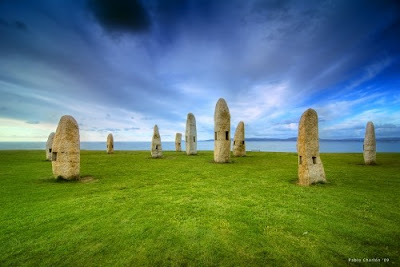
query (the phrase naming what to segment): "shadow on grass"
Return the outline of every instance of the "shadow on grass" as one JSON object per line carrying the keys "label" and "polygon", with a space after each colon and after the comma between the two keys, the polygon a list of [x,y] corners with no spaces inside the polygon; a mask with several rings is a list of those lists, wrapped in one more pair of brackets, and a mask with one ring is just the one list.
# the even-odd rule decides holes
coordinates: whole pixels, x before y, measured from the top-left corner
{"label": "shadow on grass", "polygon": [[38,182],[39,183],[53,183],[62,184],[67,183],[71,184],[78,183],[93,183],[98,181],[99,180],[90,175],[84,175],[86,176],[81,176],[79,179],[75,180],[67,180],[60,177],[56,178],[52,177],[39,179]]}
{"label": "shadow on grass", "polygon": [[[324,182],[320,181],[320,182],[310,184],[309,187],[326,187],[335,186],[335,183],[330,181]],[[288,179],[288,181],[289,183],[294,185],[304,187],[308,187],[306,186],[302,186],[298,184],[298,179],[297,177],[295,178]]]}

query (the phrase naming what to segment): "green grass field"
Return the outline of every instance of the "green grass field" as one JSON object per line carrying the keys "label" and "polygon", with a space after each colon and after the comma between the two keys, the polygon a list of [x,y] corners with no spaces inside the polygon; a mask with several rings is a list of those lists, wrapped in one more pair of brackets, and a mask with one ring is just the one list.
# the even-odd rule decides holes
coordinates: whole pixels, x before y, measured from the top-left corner
{"label": "green grass field", "polygon": [[133,266],[139,265],[206,266],[327,266],[348,265],[348,259],[388,259],[390,264],[400,264],[400,154],[377,154],[378,164],[374,166],[364,166],[362,154],[321,154],[328,182],[304,188],[297,185],[297,155],[293,153],[273,153],[253,152],[242,158],[234,158],[231,164],[214,164],[212,152],[200,151],[197,156],[187,156],[183,153],[164,152],[164,159],[150,159],[150,152],[117,152],[111,156],[102,151],[81,151],[81,182],[58,181],[52,178],[51,163],[45,161],[45,151],[0,151],[0,266],[18,265],[43,266]]}

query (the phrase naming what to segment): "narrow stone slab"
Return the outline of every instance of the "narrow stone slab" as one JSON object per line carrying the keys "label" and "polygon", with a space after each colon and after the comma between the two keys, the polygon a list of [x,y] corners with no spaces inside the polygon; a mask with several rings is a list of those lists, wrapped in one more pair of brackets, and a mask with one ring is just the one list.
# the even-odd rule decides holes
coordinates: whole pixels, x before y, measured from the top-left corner
{"label": "narrow stone slab", "polygon": [[215,108],[214,119],[214,161],[218,163],[226,163],[230,162],[231,135],[230,130],[230,114],[228,106],[226,102],[223,98],[220,98],[217,103]]}
{"label": "narrow stone slab", "polygon": [[55,133],[53,132],[49,134],[48,139],[46,143],[46,160],[51,161],[52,155],[52,149],[54,137]]}
{"label": "narrow stone slab", "polygon": [[80,139],[78,123],[76,121],[72,116],[66,115],[61,117],[54,137],[52,151],[52,168],[54,177],[58,178],[62,178],[68,180],[74,180],[79,179],[80,175]]}
{"label": "narrow stone slab", "polygon": [[233,146],[233,155],[237,157],[245,156],[246,155],[245,138],[245,133],[244,122],[242,121],[240,121],[237,126],[236,130],[235,131]]}
{"label": "narrow stone slab", "polygon": [[108,154],[112,154],[114,151],[114,141],[113,136],[110,132],[110,134],[108,134],[107,139],[107,152]]}
{"label": "narrow stone slab", "polygon": [[175,142],[175,146],[176,152],[180,152],[182,151],[181,146],[182,138],[182,134],[180,133],[176,133]]}
{"label": "narrow stone slab", "polygon": [[364,161],[366,165],[372,165],[376,164],[376,144],[375,131],[373,122],[369,121],[366,126],[366,130],[365,135],[363,147],[363,153]]}
{"label": "narrow stone slab", "polygon": [[161,158],[162,156],[162,151],[161,138],[159,132],[158,126],[156,124],[154,127],[152,140],[151,145],[151,154],[152,158]]}
{"label": "narrow stone slab", "polygon": [[196,122],[195,117],[192,113],[188,113],[187,117],[186,126],[185,136],[186,154],[189,155],[193,155],[197,154],[197,137]]}
{"label": "narrow stone slab", "polygon": [[299,124],[298,138],[297,142],[298,162],[298,175],[299,181],[297,182],[301,185],[307,186],[314,183],[322,182],[326,182],[325,174],[322,162],[320,158],[319,149],[318,122],[318,116],[316,111],[312,109],[307,109],[302,115]]}

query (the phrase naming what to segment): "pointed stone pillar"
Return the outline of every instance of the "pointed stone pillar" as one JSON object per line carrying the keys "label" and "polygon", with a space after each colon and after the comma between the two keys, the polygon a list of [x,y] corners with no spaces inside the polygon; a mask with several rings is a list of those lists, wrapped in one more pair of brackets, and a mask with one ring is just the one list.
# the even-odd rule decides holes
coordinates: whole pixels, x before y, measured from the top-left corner
{"label": "pointed stone pillar", "polygon": [[186,125],[185,138],[186,154],[189,155],[196,155],[197,153],[197,137],[196,122],[195,117],[192,113],[188,113],[187,118]]}
{"label": "pointed stone pillar", "polygon": [[76,121],[72,116],[66,115],[61,117],[54,137],[52,151],[52,168],[54,177],[69,180],[76,180],[80,178],[80,140],[78,123]]}
{"label": "pointed stone pillar", "polygon": [[215,108],[214,119],[214,161],[218,163],[225,163],[230,162],[230,151],[231,145],[230,138],[231,140],[230,125],[230,114],[229,109],[226,102],[223,98],[220,98],[217,103]]}
{"label": "pointed stone pillar", "polygon": [[175,146],[176,152],[180,152],[182,151],[181,146],[182,138],[182,134],[180,133],[176,133],[175,142]]}
{"label": "pointed stone pillar", "polygon": [[233,155],[237,157],[245,156],[246,154],[245,139],[245,135],[244,122],[242,121],[240,121],[237,126],[236,130],[235,131],[233,147]]}
{"label": "pointed stone pillar", "polygon": [[299,124],[298,137],[297,141],[298,163],[298,175],[299,181],[297,182],[301,185],[308,186],[308,185],[320,182],[326,182],[325,174],[322,162],[320,158],[319,149],[318,122],[318,116],[315,110],[311,109],[307,109],[302,115]]}
{"label": "pointed stone pillar", "polygon": [[161,158],[162,156],[162,152],[161,139],[157,125],[154,126],[152,141],[151,144],[151,154],[152,158]]}
{"label": "pointed stone pillar", "polygon": [[363,153],[364,161],[366,165],[372,165],[376,164],[376,144],[375,131],[373,122],[369,121],[366,126],[366,130],[365,135],[363,147]]}
{"label": "pointed stone pillar", "polygon": [[46,143],[46,160],[51,161],[52,155],[52,149],[54,137],[55,133],[53,132],[49,134],[48,139]]}
{"label": "pointed stone pillar", "polygon": [[112,154],[114,151],[114,141],[113,136],[110,132],[110,134],[108,134],[107,139],[107,152],[108,154]]}

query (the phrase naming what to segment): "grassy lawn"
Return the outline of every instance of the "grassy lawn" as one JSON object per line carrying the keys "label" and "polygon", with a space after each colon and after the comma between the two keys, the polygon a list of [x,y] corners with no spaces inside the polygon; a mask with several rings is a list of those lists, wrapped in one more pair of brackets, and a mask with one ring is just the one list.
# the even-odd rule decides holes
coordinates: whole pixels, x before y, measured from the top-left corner
{"label": "grassy lawn", "polygon": [[214,164],[212,152],[200,151],[198,156],[187,156],[183,153],[164,152],[164,159],[150,159],[150,152],[117,152],[111,156],[102,151],[81,151],[81,174],[84,178],[79,182],[58,181],[52,178],[51,163],[44,161],[45,151],[0,151],[0,266],[16,265],[45,266],[104,266],[167,265],[209,266],[290,265],[327,266],[348,265],[348,258],[389,259],[389,264],[400,264],[400,154],[377,154],[377,166],[364,166],[362,154],[321,154],[328,183],[307,187],[297,186],[297,157],[295,153],[277,153],[249,152],[247,157],[235,158],[231,164]]}

